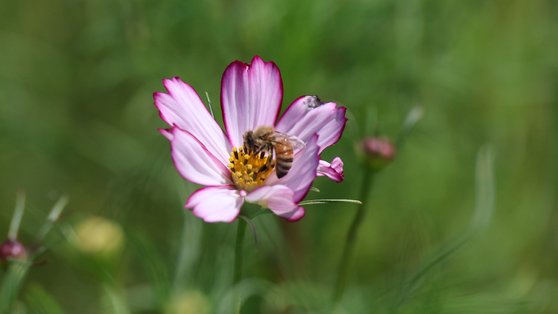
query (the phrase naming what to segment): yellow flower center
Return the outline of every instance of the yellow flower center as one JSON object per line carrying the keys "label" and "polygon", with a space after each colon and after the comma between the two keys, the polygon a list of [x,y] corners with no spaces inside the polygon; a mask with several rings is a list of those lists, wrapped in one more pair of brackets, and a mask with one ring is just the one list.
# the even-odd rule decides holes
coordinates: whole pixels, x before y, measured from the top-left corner
{"label": "yellow flower center", "polygon": [[230,162],[228,166],[232,174],[233,181],[238,188],[243,190],[250,191],[259,186],[263,185],[265,181],[273,171],[275,166],[271,155],[261,152],[257,153],[244,147],[234,147],[229,159]]}

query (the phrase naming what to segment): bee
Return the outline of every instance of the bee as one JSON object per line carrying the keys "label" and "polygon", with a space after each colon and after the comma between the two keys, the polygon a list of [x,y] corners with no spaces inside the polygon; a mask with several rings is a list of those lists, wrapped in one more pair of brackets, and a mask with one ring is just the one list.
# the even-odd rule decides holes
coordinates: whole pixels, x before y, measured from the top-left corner
{"label": "bee", "polygon": [[303,146],[304,146],[304,142],[297,138],[277,131],[272,127],[268,126],[261,126],[251,131],[245,132],[243,136],[244,145],[247,149],[255,152],[256,154],[264,152],[264,153],[273,156],[269,159],[269,163],[268,167],[271,167],[272,160],[275,160],[275,170],[278,178],[281,178],[287,175],[292,166],[294,153],[294,150]]}
{"label": "bee", "polygon": [[324,104],[318,96],[307,96],[305,100],[304,98],[304,103],[308,109],[314,109]]}

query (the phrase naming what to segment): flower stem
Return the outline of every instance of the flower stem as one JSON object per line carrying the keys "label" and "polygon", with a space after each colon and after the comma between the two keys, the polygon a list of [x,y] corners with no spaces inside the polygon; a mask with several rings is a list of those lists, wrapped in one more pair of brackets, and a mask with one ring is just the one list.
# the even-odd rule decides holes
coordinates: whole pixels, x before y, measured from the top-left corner
{"label": "flower stem", "polygon": [[233,284],[237,284],[241,280],[242,276],[242,272],[243,254],[242,250],[243,246],[243,239],[245,234],[247,223],[242,219],[237,219],[238,224],[237,226],[236,243],[235,248],[234,271]]}
{"label": "flower stem", "polygon": [[360,194],[358,199],[362,201],[358,206],[354,217],[348,231],[345,242],[340,262],[338,268],[337,276],[334,289],[333,296],[334,303],[338,302],[341,298],[345,289],[347,281],[348,268],[353,252],[357,236],[358,230],[364,218],[365,210],[365,205],[373,183],[374,171],[367,167],[366,168],[361,186]]}

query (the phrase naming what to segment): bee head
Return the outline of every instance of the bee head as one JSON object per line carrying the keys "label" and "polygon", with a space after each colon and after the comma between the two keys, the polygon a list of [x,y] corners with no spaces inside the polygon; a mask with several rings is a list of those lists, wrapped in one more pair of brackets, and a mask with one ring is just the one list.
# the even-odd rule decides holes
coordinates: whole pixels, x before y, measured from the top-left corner
{"label": "bee head", "polygon": [[245,144],[249,147],[253,147],[254,145],[254,136],[253,131],[248,131],[244,133],[243,138]]}

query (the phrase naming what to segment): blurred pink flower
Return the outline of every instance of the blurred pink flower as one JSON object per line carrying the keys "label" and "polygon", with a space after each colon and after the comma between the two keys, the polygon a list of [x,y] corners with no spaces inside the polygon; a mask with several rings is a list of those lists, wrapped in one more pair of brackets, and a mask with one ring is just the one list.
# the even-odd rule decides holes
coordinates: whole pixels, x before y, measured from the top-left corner
{"label": "blurred pink flower", "polygon": [[[332,103],[323,103],[315,96],[304,96],[297,99],[290,105],[280,119],[278,119],[283,95],[282,79],[278,68],[273,62],[265,62],[257,55],[249,65],[236,60],[226,68],[221,81],[221,106],[225,128],[225,133],[205,107],[196,91],[178,77],[163,80],[167,93],[154,92],[154,101],[161,117],[172,128],[159,130],[171,143],[171,155],[176,168],[183,177],[191,182],[206,186],[191,194],[184,207],[191,209],[195,215],[207,222],[231,222],[236,219],[244,202],[256,203],[291,221],[295,221],[304,217],[304,209],[297,204],[305,197],[317,175],[325,175],[338,182],[343,179],[343,164],[338,156],[330,163],[320,160],[321,152],[339,140],[346,124],[345,108]],[[261,126],[273,126],[276,131],[295,137],[306,144],[299,150],[295,151],[292,167],[286,176],[278,179],[274,171],[260,168],[272,156],[264,157],[259,154],[249,154],[242,150],[244,133]]]}

